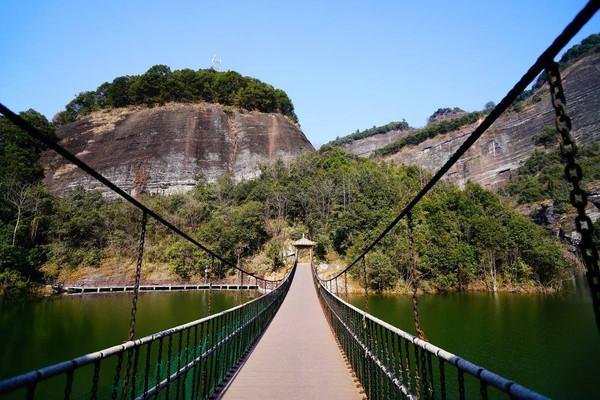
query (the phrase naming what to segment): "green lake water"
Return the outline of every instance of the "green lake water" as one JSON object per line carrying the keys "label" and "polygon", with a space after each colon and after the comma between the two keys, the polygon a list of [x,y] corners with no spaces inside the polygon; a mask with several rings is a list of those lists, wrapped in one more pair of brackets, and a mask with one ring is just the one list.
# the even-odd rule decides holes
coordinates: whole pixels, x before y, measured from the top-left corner
{"label": "green lake water", "polygon": [[[419,297],[421,324],[429,340],[436,345],[552,398],[563,399],[585,399],[600,398],[600,371],[597,364],[600,359],[600,335],[596,329],[588,290],[583,279],[579,278],[558,294],[518,294],[463,293],[423,296]],[[374,296],[369,296],[369,313],[415,335],[411,300],[409,296]],[[364,309],[364,296],[350,296],[350,302]]]}
{"label": "green lake water", "polygon": [[[469,293],[423,296],[419,297],[422,326],[432,343],[550,397],[563,399],[598,398],[600,379],[597,361],[600,357],[600,336],[596,330],[589,297],[583,280],[578,279],[560,293],[544,295]],[[0,379],[98,350],[122,342],[127,333],[130,302],[130,294],[108,294],[104,295],[64,296],[20,302],[0,300]],[[200,318],[207,315],[207,293],[203,291],[144,293],[140,297],[138,317],[138,337]],[[369,300],[369,311],[376,316],[414,334],[411,298],[406,296],[371,296]],[[256,292],[215,292],[212,303],[214,313],[255,298]],[[364,307],[364,297],[352,295],[351,303]]]}
{"label": "green lake water", "polygon": [[[8,377],[109,347],[124,341],[128,332],[131,295],[123,293],[110,294],[62,296],[26,301],[11,301],[0,299],[0,379]],[[204,317],[208,314],[207,291],[187,291],[180,292],[141,293],[138,303],[137,330],[137,338],[146,335]],[[245,302],[257,296],[256,291],[212,291],[212,312],[218,312]]]}

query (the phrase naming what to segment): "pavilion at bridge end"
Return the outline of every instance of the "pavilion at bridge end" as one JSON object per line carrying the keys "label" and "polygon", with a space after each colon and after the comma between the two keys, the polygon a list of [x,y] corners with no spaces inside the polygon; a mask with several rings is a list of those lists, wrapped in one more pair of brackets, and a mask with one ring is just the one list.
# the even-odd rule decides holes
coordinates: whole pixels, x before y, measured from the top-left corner
{"label": "pavilion at bridge end", "polygon": [[314,242],[305,237],[305,235],[303,232],[302,237],[302,238],[292,243],[292,244],[296,250],[296,256],[299,261],[300,261],[300,251],[308,249],[309,253],[309,265],[312,265],[313,253],[313,249],[316,245],[316,242]]}

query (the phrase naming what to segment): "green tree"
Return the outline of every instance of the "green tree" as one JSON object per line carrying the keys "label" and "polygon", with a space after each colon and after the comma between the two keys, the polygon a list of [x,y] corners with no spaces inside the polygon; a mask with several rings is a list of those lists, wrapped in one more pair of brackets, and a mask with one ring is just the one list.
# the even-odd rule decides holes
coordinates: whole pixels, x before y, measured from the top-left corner
{"label": "green tree", "polygon": [[282,249],[283,247],[281,242],[277,241],[272,241],[267,248],[266,254],[271,262],[273,272],[274,271],[284,266],[285,265],[282,253]]}
{"label": "green tree", "polygon": [[182,278],[188,281],[192,276],[204,277],[206,267],[211,265],[211,261],[208,255],[203,251],[190,243],[190,242],[182,240],[177,240],[168,247],[166,251],[166,256],[169,261],[170,269]]}
{"label": "green tree", "polygon": [[48,245],[51,259],[58,264],[64,264],[75,268],[80,265],[97,266],[101,259],[102,252],[107,242],[107,238],[103,211],[107,205],[99,192],[86,192],[78,188],[62,198],[55,199],[54,212],[51,218],[49,234],[52,242]]}
{"label": "green tree", "polygon": [[211,69],[201,69],[197,71],[186,69],[172,71],[167,65],[155,65],[142,75],[116,77],[111,83],[103,83],[94,91],[82,92],[66,106],[64,111],[57,114],[54,121],[59,125],[66,124],[99,109],[132,105],[146,105],[151,106],[168,102],[191,102],[202,101],[232,105],[252,110],[282,113],[297,123],[297,118],[291,101],[285,92],[253,78],[245,77],[234,71],[219,72]]}
{"label": "green tree", "polygon": [[122,107],[126,106],[131,103],[130,94],[130,78],[127,76],[122,76],[114,79],[111,85],[109,86],[107,95],[109,100],[108,104],[113,107]]}
{"label": "green tree", "polygon": [[367,275],[369,287],[379,293],[383,292],[385,290],[392,289],[397,282],[399,275],[398,271],[393,267],[389,257],[379,251],[375,251],[366,256],[367,270]]}
{"label": "green tree", "polygon": [[[26,286],[25,282],[42,280],[42,275],[39,271],[39,267],[45,260],[45,252],[41,245],[45,239],[50,202],[49,196],[40,182],[43,176],[43,171],[38,161],[44,146],[11,123],[4,117],[0,117],[0,292],[11,291]],[[23,118],[49,136],[53,137],[53,127],[42,115],[31,109],[20,114]]]}
{"label": "green tree", "polygon": [[540,145],[546,148],[556,146],[559,142],[559,134],[554,126],[546,126],[542,131],[533,137],[533,141],[535,145]]}

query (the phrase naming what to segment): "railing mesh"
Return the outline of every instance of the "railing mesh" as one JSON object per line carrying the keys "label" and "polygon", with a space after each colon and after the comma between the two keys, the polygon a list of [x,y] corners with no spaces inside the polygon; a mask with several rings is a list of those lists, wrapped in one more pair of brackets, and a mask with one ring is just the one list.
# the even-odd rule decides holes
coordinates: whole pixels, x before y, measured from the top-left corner
{"label": "railing mesh", "polygon": [[353,371],[369,399],[450,399],[483,398],[545,399],[547,398],[522,386],[407,333],[353,306],[331,292],[318,277],[313,269],[313,277],[324,313]]}

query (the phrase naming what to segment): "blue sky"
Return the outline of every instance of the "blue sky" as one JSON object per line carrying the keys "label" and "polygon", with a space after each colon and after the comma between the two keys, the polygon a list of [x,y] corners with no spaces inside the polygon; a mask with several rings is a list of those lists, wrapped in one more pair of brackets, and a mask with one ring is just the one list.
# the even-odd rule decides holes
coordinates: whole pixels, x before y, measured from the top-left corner
{"label": "blue sky", "polygon": [[[561,30],[585,4],[584,0],[426,1],[196,1],[29,1],[3,0],[0,30],[0,101],[18,111],[31,107],[51,117],[80,91],[93,89],[117,76],[142,73],[154,64],[166,64],[174,68],[207,68],[214,53],[222,58],[222,69],[231,69],[260,79],[286,91],[293,101],[303,130],[316,146],[350,132],[404,118],[413,126],[423,126],[430,114],[439,107],[456,106],[469,110],[481,109],[488,100],[498,101]],[[573,44],[590,34],[600,32],[600,16],[596,15],[575,39]]]}

